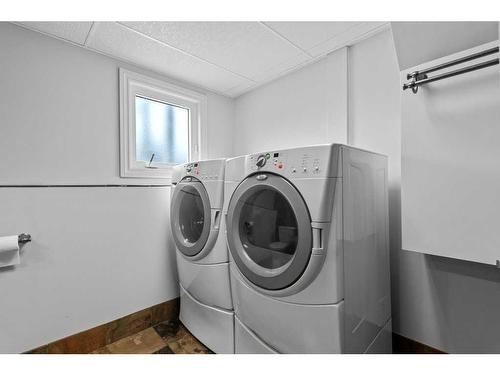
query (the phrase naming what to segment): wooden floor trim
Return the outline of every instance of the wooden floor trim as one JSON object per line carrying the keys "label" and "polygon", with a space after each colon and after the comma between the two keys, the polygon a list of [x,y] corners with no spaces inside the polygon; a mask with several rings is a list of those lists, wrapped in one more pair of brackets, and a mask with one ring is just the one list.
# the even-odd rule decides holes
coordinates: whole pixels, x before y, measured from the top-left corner
{"label": "wooden floor trim", "polygon": [[179,297],[150,307],[115,320],[61,339],[26,352],[26,354],[84,354],[89,353],[121,339],[135,334],[164,321],[177,319],[179,315]]}
{"label": "wooden floor trim", "polygon": [[394,332],[392,336],[393,342],[393,353],[396,354],[447,354],[447,353],[422,343],[415,341],[411,339],[395,333]]}

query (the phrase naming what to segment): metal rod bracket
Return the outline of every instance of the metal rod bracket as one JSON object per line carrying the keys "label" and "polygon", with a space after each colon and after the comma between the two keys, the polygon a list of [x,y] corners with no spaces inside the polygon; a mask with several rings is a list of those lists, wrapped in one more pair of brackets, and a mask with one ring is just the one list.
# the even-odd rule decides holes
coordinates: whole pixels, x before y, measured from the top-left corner
{"label": "metal rod bracket", "polygon": [[18,235],[18,242],[19,244],[23,244],[29,242],[31,242],[31,235],[26,233],[22,233]]}
{"label": "metal rod bracket", "polygon": [[414,71],[414,72],[407,74],[407,79],[411,82],[404,84],[403,89],[404,90],[411,88],[412,91],[415,95],[418,91],[418,87],[417,82],[421,80],[426,79],[428,78],[427,74],[423,73],[419,73],[418,71]]}

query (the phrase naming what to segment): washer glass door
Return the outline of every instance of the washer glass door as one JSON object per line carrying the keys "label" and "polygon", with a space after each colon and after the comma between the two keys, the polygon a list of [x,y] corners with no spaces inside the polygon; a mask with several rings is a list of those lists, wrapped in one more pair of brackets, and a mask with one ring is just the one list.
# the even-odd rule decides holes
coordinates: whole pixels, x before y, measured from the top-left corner
{"label": "washer glass door", "polygon": [[180,182],[176,187],[172,197],[171,218],[171,223],[174,240],[179,250],[186,256],[195,256],[201,251],[207,242],[210,230],[210,207],[208,195],[205,189],[200,181],[193,178],[189,178]]}
{"label": "washer glass door", "polygon": [[253,283],[262,288],[273,290],[286,288],[292,284],[301,276],[308,264],[312,249],[312,233],[310,217],[305,203],[297,190],[286,180],[279,176],[271,174],[258,174],[248,178],[240,184],[233,195],[229,204],[227,221],[228,229],[228,245],[234,260],[242,274]]}
{"label": "washer glass door", "polygon": [[244,199],[239,221],[239,233],[241,241],[246,253],[250,259],[260,266],[269,269],[275,269],[283,266],[291,261],[297,249],[298,231],[298,226],[296,218],[291,206],[282,194],[273,188],[269,187],[263,187],[250,195]]}

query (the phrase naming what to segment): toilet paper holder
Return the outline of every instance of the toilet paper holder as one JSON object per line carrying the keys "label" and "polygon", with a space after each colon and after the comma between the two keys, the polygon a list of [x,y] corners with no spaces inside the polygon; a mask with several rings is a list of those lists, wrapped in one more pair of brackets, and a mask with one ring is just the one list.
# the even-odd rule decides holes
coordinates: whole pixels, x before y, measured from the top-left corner
{"label": "toilet paper holder", "polygon": [[27,233],[22,233],[18,235],[18,243],[20,244],[24,244],[31,241],[31,235]]}

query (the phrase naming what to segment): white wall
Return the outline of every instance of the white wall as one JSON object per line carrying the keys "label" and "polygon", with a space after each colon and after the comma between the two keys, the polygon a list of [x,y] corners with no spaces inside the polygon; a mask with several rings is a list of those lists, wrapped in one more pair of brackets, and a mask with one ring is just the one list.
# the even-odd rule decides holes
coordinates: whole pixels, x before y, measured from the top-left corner
{"label": "white wall", "polygon": [[207,158],[225,158],[233,156],[233,142],[234,120],[234,100],[230,98],[225,97],[215,94],[208,94],[207,101],[208,133],[208,137],[207,144],[208,154]]}
{"label": "white wall", "polygon": [[237,98],[235,105],[234,151],[236,155],[273,149],[299,146],[305,144],[319,144],[331,142],[345,142],[347,138],[347,94],[346,50],[344,49],[317,62]]}
{"label": "white wall", "polygon": [[[24,248],[21,266],[0,270],[0,353],[21,352],[109,321],[178,296],[177,277],[172,243],[169,233],[169,187],[104,187],[108,184],[146,184],[158,181],[119,178],[119,117],[118,66],[160,77],[124,63],[7,23],[0,23],[0,229],[0,236],[28,232],[33,235],[33,241]],[[207,92],[209,157],[220,157],[232,153],[233,100]],[[33,184],[53,185],[62,184],[99,185],[95,187],[25,187]]]}
{"label": "white wall", "polygon": [[[400,202],[401,92],[398,67],[391,32],[386,31],[349,48],[349,139],[353,145],[372,149],[389,155],[389,197],[390,211],[393,327],[395,332],[415,340],[448,352],[500,352],[500,326],[497,321],[500,314],[500,272],[493,267],[414,253],[401,250]],[[316,105],[326,96],[336,95],[326,92],[337,89],[337,85],[327,85],[325,79],[328,68],[323,60],[238,98],[236,102],[235,135],[245,135],[239,139],[235,138],[235,153],[251,152],[276,147],[287,147],[327,141],[327,104],[320,106]],[[303,117],[303,108],[300,103],[313,110]],[[294,100],[302,92],[309,93],[300,100]],[[344,72],[335,72],[340,78]],[[340,128],[331,131],[342,133]]]}

